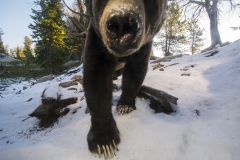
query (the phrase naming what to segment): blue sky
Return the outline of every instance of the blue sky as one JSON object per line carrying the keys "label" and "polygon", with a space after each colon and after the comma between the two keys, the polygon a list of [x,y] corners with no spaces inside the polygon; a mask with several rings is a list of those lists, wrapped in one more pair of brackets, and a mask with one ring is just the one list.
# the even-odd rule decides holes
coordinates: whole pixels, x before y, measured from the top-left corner
{"label": "blue sky", "polygon": [[[29,24],[32,23],[32,19],[31,19],[30,15],[32,15],[31,8],[34,7],[33,0],[0,0],[0,27],[4,31],[4,35],[2,37],[3,41],[5,45],[8,44],[10,48],[12,48],[18,46],[23,46],[23,41],[25,36],[27,36],[31,37],[32,32],[28,27]],[[240,31],[234,31],[229,27],[234,26],[240,26],[240,20],[239,16],[240,14],[239,12],[235,12],[233,13],[226,13],[224,16],[220,17],[220,21],[219,28],[221,36],[223,42],[228,41],[233,41],[237,39],[240,39]],[[200,25],[206,29],[204,36],[208,39],[206,39],[206,46],[210,45],[210,41],[209,22],[207,17],[203,17],[201,21],[203,23]],[[71,4],[74,0],[66,0],[67,4]],[[240,0],[236,0],[234,1],[239,1],[240,4]]]}
{"label": "blue sky", "polygon": [[1,0],[0,3],[0,13],[1,17],[0,22],[0,29],[1,27],[5,35],[2,35],[2,39],[5,45],[7,44],[12,48],[18,46],[16,45],[23,46],[23,40],[25,36],[30,36],[32,30],[28,29],[28,25],[32,22],[32,20],[29,15],[31,14],[31,7],[33,7],[33,0]]}
{"label": "blue sky", "polygon": [[[32,31],[28,28],[29,24],[33,22],[30,16],[32,13],[31,8],[34,7],[34,0],[0,0],[0,29],[1,27],[5,35],[2,35],[2,38],[4,45],[8,44],[10,48],[12,48],[18,46],[23,46],[24,37],[27,36],[31,37]],[[75,1],[73,0],[67,0],[65,1],[69,3]]]}

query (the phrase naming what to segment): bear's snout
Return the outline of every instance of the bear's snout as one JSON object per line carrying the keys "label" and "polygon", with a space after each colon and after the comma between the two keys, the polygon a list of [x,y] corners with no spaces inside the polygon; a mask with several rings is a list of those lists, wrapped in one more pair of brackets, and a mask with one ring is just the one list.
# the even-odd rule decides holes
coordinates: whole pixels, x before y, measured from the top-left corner
{"label": "bear's snout", "polygon": [[127,43],[131,43],[131,39],[132,41],[136,36],[140,28],[140,20],[138,16],[135,12],[121,9],[117,10],[113,9],[109,14],[108,18],[107,18],[105,27],[107,35],[110,41],[111,40],[119,40],[120,45],[123,46],[127,44]]}
{"label": "bear's snout", "polygon": [[101,19],[100,25],[101,25],[100,31],[103,38],[103,41],[110,53],[111,53],[118,57],[122,57],[127,56],[135,52],[140,48],[142,40],[144,26],[143,25],[143,17],[141,12],[139,8],[137,7],[130,7],[126,5],[121,6],[115,5],[110,5],[105,11]]}

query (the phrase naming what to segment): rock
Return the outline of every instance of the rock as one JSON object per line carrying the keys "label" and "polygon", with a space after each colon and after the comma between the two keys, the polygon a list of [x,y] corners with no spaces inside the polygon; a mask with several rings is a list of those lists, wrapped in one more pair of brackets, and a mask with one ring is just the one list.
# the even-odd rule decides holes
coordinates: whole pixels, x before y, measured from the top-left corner
{"label": "rock", "polygon": [[77,91],[77,88],[71,87],[73,88],[69,88],[68,90],[72,90]]}
{"label": "rock", "polygon": [[[60,91],[62,91],[61,87],[63,87],[65,88],[72,85],[78,85],[78,82],[74,81],[70,81],[68,82],[60,83],[60,84],[53,82],[47,85],[43,92],[41,96],[42,104],[41,104],[30,114],[28,114],[32,117],[36,117],[40,120],[38,125],[41,127],[47,128],[51,126],[56,122],[58,121],[58,118],[63,116],[67,114],[70,110],[69,108],[65,108],[68,106],[72,104],[77,103],[78,98],[75,98],[75,97],[63,99],[62,92]],[[76,89],[72,87],[71,89],[75,89],[74,90]]]}
{"label": "rock", "polygon": [[61,94],[61,89],[57,83],[51,83],[53,84],[49,84],[48,87],[47,85],[43,92],[41,96],[42,100],[43,105],[44,104],[51,103],[54,101],[56,101],[60,100],[62,93]]}
{"label": "rock", "polygon": [[160,57],[155,56],[151,56],[150,59],[151,60],[155,60],[159,58]]}
{"label": "rock", "polygon": [[24,85],[23,90],[26,90],[28,88],[25,86]]}
{"label": "rock", "polygon": [[73,65],[79,64],[81,62],[79,61],[69,61],[64,64],[62,65],[65,67],[71,67]]}
{"label": "rock", "polygon": [[[66,107],[71,104],[73,104],[77,102],[77,98],[60,99],[61,95],[58,90],[59,88],[59,86],[51,85],[53,86],[50,86],[46,89],[43,92],[41,96],[42,98],[42,104],[37,107],[30,115],[30,116],[34,116],[40,119],[44,116],[47,115],[55,115],[57,116],[61,114],[61,109]],[[50,93],[52,94],[49,94]]]}
{"label": "rock", "polygon": [[184,73],[182,74],[180,75],[182,76],[190,76],[190,73]]}
{"label": "rock", "polygon": [[40,83],[53,80],[54,78],[55,77],[51,74],[52,75],[45,76],[37,80],[37,83]]}
{"label": "rock", "polygon": [[14,58],[3,53],[0,53],[0,62],[20,62],[20,60]]}
{"label": "rock", "polygon": [[83,84],[83,77],[80,75],[76,75],[72,77],[71,80],[79,82],[81,84]]}
{"label": "rock", "polygon": [[46,104],[42,104],[37,107],[30,115],[32,117],[36,117],[40,119],[43,117],[41,116],[52,114],[57,107],[57,102],[55,101],[56,102]]}
{"label": "rock", "polygon": [[67,114],[70,110],[69,108],[65,108],[68,106],[77,102],[78,99],[76,98],[69,98],[67,99],[60,100],[52,99],[52,100],[38,106],[29,116],[34,117],[38,117],[36,118],[40,119],[39,126],[42,127],[47,128],[51,126],[56,122],[57,122],[58,118]]}
{"label": "rock", "polygon": [[42,104],[46,105],[49,104],[57,102],[58,100],[52,97],[42,97]]}
{"label": "rock", "polygon": [[78,85],[78,82],[76,81],[70,81],[68,82],[64,82],[59,84],[60,87],[66,88],[71,86]]}

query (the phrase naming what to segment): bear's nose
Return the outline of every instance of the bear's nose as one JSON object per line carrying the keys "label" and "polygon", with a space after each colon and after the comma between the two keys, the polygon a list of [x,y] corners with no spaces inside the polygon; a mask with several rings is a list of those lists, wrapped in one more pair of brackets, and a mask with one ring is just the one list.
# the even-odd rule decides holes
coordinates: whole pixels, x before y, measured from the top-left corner
{"label": "bear's nose", "polygon": [[137,14],[132,11],[116,10],[112,10],[109,15],[105,25],[108,37],[112,40],[119,40],[121,45],[123,45],[128,42],[135,37],[138,32],[140,25],[139,19]]}

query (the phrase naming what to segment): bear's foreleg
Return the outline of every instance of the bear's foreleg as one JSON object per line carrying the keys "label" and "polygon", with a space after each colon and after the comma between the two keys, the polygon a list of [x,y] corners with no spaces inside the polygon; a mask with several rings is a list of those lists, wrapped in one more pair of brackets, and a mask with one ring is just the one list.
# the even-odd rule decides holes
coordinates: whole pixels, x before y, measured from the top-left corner
{"label": "bear's foreleg", "polygon": [[116,64],[116,59],[113,55],[109,54],[107,50],[102,43],[94,31],[91,26],[88,31],[88,35],[85,48],[84,55],[84,73],[83,83],[87,105],[89,109],[91,117],[91,127],[87,137],[88,146],[90,151],[99,153],[100,157],[102,152],[104,155],[109,157],[114,155],[114,149],[117,149],[116,145],[120,142],[119,131],[117,127],[111,111],[112,103],[112,89],[113,87],[112,78]]}
{"label": "bear's foreleg", "polygon": [[147,72],[148,67],[148,63],[151,52],[152,44],[152,42],[149,42],[140,49],[139,51],[128,57],[127,61],[123,70],[122,89],[122,94],[118,103],[117,108],[117,113],[120,114],[126,114],[136,109],[135,103],[135,99],[140,88],[143,82]]}

